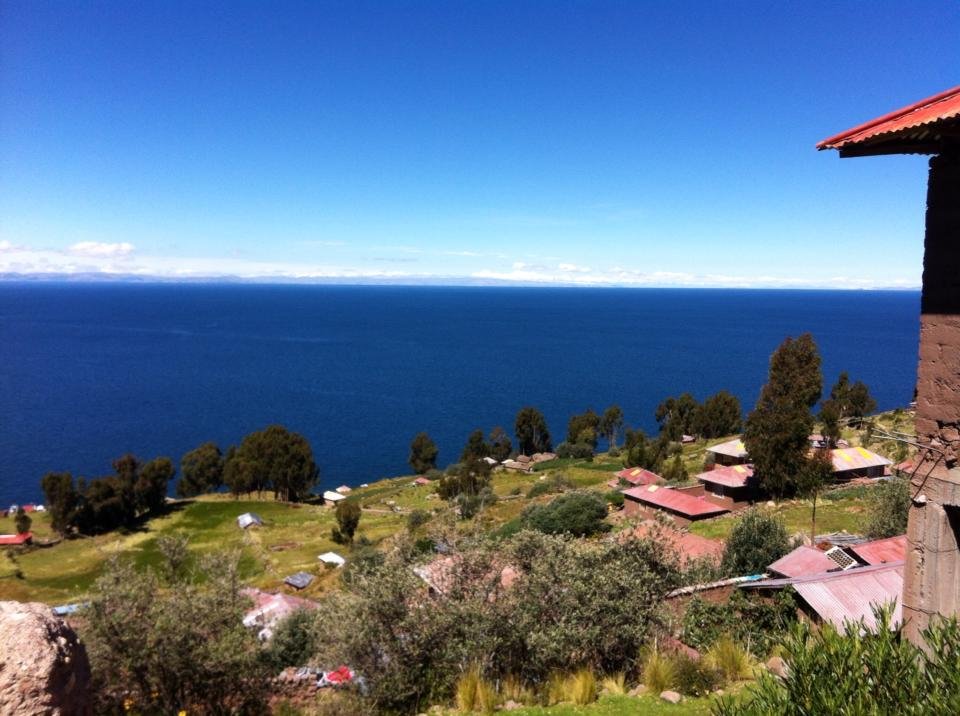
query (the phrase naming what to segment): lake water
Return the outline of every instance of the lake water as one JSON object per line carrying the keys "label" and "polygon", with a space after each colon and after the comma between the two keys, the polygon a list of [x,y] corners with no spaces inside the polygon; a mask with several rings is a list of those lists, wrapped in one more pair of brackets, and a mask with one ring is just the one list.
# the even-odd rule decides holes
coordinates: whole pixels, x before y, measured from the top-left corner
{"label": "lake water", "polygon": [[515,413],[526,404],[541,408],[558,443],[571,413],[620,404],[629,424],[653,431],[653,410],[662,398],[688,390],[700,399],[720,389],[730,390],[750,409],[765,379],[769,356],[785,336],[811,331],[820,347],[827,387],[842,369],[869,385],[882,410],[904,405],[912,399],[917,363],[919,293],[891,292],[640,289],[381,287],[158,284],[89,284],[0,282],[0,504],[41,499],[38,481],[49,470],[63,470],[90,477],[109,473],[112,458],[129,451],[143,458],[169,454],[174,460],[203,441],[214,440],[224,448],[268,424],[279,423],[308,436],[321,471],[323,489],[407,472],[408,444],[415,433],[425,429],[440,446],[440,465],[455,462],[470,430],[503,425],[511,435]]}

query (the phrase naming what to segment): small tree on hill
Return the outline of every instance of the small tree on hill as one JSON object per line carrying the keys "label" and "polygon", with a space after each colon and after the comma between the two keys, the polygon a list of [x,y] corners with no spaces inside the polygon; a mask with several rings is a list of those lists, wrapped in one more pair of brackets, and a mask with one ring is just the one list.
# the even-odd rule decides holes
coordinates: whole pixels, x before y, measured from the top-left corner
{"label": "small tree on hill", "polygon": [[134,496],[139,512],[157,513],[164,509],[169,483],[175,475],[175,469],[170,457],[159,457],[148,462],[141,467],[134,486]]}
{"label": "small tree on hill", "polygon": [[551,438],[544,415],[536,408],[528,406],[521,409],[516,416],[515,425],[515,431],[519,450],[527,455],[539,452],[550,452],[552,445]]}
{"label": "small tree on hill", "polygon": [[584,413],[572,416],[568,422],[568,429],[566,442],[571,445],[579,443],[585,443],[590,445],[591,449],[595,449],[598,439],[601,419],[591,408],[584,412]]}
{"label": "small tree on hill", "polygon": [[880,483],[874,487],[868,501],[868,517],[866,529],[867,535],[873,539],[881,539],[900,535],[906,533],[909,509],[911,504],[910,493],[910,482],[904,478],[896,478]]}
{"label": "small tree on hill", "polygon": [[17,534],[24,534],[30,531],[32,524],[32,520],[22,507],[19,507],[16,513],[14,521]]}
{"label": "small tree on hill", "polygon": [[335,511],[337,526],[332,529],[332,539],[339,544],[352,544],[353,542],[355,533],[361,518],[361,507],[355,500],[342,500],[337,505]]}
{"label": "small tree on hill", "polygon": [[467,462],[473,460],[478,460],[488,456],[490,452],[490,448],[484,440],[484,434],[482,430],[478,428],[469,435],[467,442],[461,454],[460,462]]}
{"label": "small tree on hill", "polygon": [[77,512],[80,504],[80,495],[75,485],[72,475],[66,472],[60,473],[50,472],[41,479],[41,487],[45,496],[46,509],[51,519],[51,527],[61,535],[65,535],[76,527]]}
{"label": "small tree on hill", "polygon": [[661,431],[669,440],[679,441],[683,434],[689,434],[694,432],[694,421],[700,407],[694,397],[689,393],[684,392],[677,398],[669,397],[660,403],[656,409],[655,416]]}
{"label": "small tree on hill", "polygon": [[604,520],[607,514],[606,502],[598,494],[585,492],[571,492],[560,495],[545,505],[534,505],[524,513],[523,522],[525,526],[547,534],[568,534],[579,537],[587,536],[609,530],[610,526]]}
{"label": "small tree on hill", "polygon": [[272,488],[278,500],[298,502],[306,498],[319,479],[319,471],[314,461],[311,447],[305,436],[289,431],[281,425],[271,425],[263,430],[247,435],[235,452],[228,457],[228,466],[231,461],[239,461],[241,466],[231,475],[232,479],[244,478],[241,483],[252,479],[252,487],[258,492]]}
{"label": "small tree on hill", "polygon": [[728,539],[722,563],[722,567],[727,574],[734,576],[743,576],[764,573],[768,565],[785,555],[790,549],[790,541],[783,523],[777,518],[764,514],[755,508],[745,512],[735,525]]}
{"label": "small tree on hill", "polygon": [[822,386],[819,355],[811,334],[803,334],[798,339],[787,338],[771,356],[768,381],[763,387],[755,409],[747,418],[743,439],[762,486],[776,495],[789,494],[795,490],[798,476],[805,465],[809,448],[809,435],[814,424],[810,410],[820,397]]}
{"label": "small tree on hill", "polygon": [[692,426],[688,433],[708,439],[734,434],[740,432],[742,425],[742,413],[739,400],[733,395],[726,391],[720,391],[714,395],[707,398],[704,402],[694,413]]}
{"label": "small tree on hill", "polygon": [[617,405],[612,405],[605,410],[600,420],[599,428],[601,433],[607,441],[610,452],[616,451],[617,447],[616,443],[618,435],[622,431],[624,424],[624,415],[622,409]]}
{"label": "small tree on hill", "polygon": [[438,449],[436,445],[426,432],[420,432],[413,438],[410,448],[409,463],[416,474],[425,474],[430,470],[436,468],[436,462],[438,454]]}
{"label": "small tree on hill", "polygon": [[858,426],[862,426],[864,417],[874,412],[877,408],[877,404],[873,397],[870,395],[868,387],[862,382],[858,380],[850,387],[849,396],[850,416],[856,420]]}
{"label": "small tree on hill", "polygon": [[512,443],[509,437],[502,427],[497,426],[493,428],[488,438],[488,443],[491,457],[499,462],[508,459],[512,451]]}
{"label": "small tree on hill", "polygon": [[223,484],[224,459],[220,449],[214,442],[207,442],[182,456],[180,464],[181,477],[177,484],[176,493],[181,497],[189,497],[215,491]]}

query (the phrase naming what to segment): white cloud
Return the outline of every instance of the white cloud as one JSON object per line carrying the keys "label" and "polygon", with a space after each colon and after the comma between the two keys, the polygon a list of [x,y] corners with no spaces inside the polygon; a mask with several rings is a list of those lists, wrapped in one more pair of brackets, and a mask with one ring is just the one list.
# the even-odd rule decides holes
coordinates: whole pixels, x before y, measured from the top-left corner
{"label": "white cloud", "polygon": [[92,241],[83,241],[74,244],[68,248],[70,253],[81,256],[100,257],[118,257],[127,256],[133,252],[134,247],[130,242],[112,243],[107,243]]}
{"label": "white cloud", "polygon": [[23,250],[24,247],[18,246],[7,240],[0,240],[0,253],[19,251]]}
{"label": "white cloud", "polygon": [[558,265],[558,269],[563,272],[570,273],[588,273],[592,270],[588,267],[580,266],[575,264],[569,263],[561,263]]}

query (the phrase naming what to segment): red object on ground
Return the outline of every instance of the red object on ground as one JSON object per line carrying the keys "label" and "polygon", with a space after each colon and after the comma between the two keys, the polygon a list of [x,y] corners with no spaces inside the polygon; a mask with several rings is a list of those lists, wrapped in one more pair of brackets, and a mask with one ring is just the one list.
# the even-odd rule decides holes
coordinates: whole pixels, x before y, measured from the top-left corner
{"label": "red object on ground", "polygon": [[33,537],[32,532],[27,532],[14,535],[0,535],[0,546],[7,545],[21,545],[31,541]]}

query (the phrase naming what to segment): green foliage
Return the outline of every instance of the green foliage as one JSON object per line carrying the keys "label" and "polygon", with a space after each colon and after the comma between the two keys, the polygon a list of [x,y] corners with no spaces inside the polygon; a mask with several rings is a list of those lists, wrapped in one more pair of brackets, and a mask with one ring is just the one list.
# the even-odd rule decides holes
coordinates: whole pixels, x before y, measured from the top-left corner
{"label": "green foliage", "polygon": [[730,435],[740,432],[742,425],[742,410],[739,400],[733,395],[727,391],[722,390],[714,395],[707,398],[694,415],[693,432],[688,434],[698,435],[703,438],[708,439]]}
{"label": "green foliage", "polygon": [[796,479],[804,467],[809,447],[808,437],[813,427],[813,418],[809,410],[819,399],[822,389],[822,380],[819,355],[811,334],[803,334],[797,339],[787,338],[777,349],[771,357],[768,381],[762,389],[756,406],[746,420],[743,440],[755,467],[756,473],[763,487],[776,495],[791,494],[796,488]]}
{"label": "green foliage", "polygon": [[19,507],[14,518],[15,529],[18,534],[23,534],[29,532],[32,525],[32,518],[26,513],[22,507]]}
{"label": "green foliage", "polygon": [[410,446],[410,453],[408,461],[415,473],[420,474],[424,474],[436,467],[436,462],[439,450],[436,445],[426,432],[420,432],[413,439]]}
{"label": "green foliage", "polygon": [[489,487],[485,487],[475,494],[466,492],[458,494],[455,499],[461,519],[471,519],[484,509],[495,503],[498,499],[497,495]]}
{"label": "green foliage", "polygon": [[655,417],[660,427],[660,432],[672,441],[679,441],[683,434],[692,434],[694,430],[694,422],[699,406],[695,398],[690,393],[684,392],[678,398],[668,397],[657,406]]}
{"label": "green foliage", "polygon": [[50,472],[41,479],[41,487],[45,496],[45,506],[50,515],[52,528],[61,534],[68,534],[76,524],[77,512],[80,505],[80,495],[71,474],[66,472]]}
{"label": "green foliage", "polygon": [[546,505],[533,505],[524,512],[524,523],[526,527],[548,534],[568,534],[576,536],[588,536],[609,530],[610,526],[604,520],[607,514],[607,508],[602,498],[591,492],[571,492],[558,496]]}
{"label": "green foliage", "polygon": [[338,525],[332,529],[332,539],[339,544],[353,544],[354,535],[361,519],[361,507],[356,501],[347,499],[340,501],[335,508],[335,517]]}
{"label": "green foliage", "polygon": [[642,664],[642,678],[644,684],[651,693],[657,694],[672,687],[676,684],[676,669],[672,659],[658,651],[654,649],[649,651]]}
{"label": "green foliage", "polygon": [[560,493],[573,488],[574,484],[564,473],[557,473],[549,477],[540,480],[529,489],[526,496],[529,500],[545,494]]}
{"label": "green foliage", "polygon": [[722,564],[727,574],[734,576],[740,576],[764,573],[767,566],[790,551],[790,541],[783,522],[775,516],[765,514],[758,509],[749,509],[737,521],[728,538]]}
{"label": "green foliage", "polygon": [[438,483],[437,495],[444,500],[453,500],[462,495],[474,497],[479,495],[483,491],[489,488],[491,477],[491,466],[480,458],[472,461],[458,464],[445,476]]}
{"label": "green foliage", "polygon": [[617,405],[612,405],[605,410],[600,420],[599,427],[600,433],[604,436],[607,441],[609,451],[615,451],[617,438],[624,425],[624,415],[622,409]]}
{"label": "green foliage", "polygon": [[133,702],[133,710],[142,713],[176,713],[180,711],[223,714],[261,712],[269,689],[256,635],[242,625],[242,618],[249,602],[240,595],[236,558],[218,554],[202,561],[197,574],[168,565],[164,570],[174,581],[164,584],[154,570],[136,571],[131,564],[113,558],[93,590],[81,634],[87,646],[99,701],[97,713],[120,713],[127,698]]}
{"label": "green foliage", "polygon": [[852,418],[861,427],[865,416],[873,412],[877,407],[876,402],[870,394],[867,386],[859,380],[851,384],[847,373],[842,371],[837,382],[831,390],[829,402],[833,405],[839,419]]}
{"label": "green foliage", "polygon": [[489,452],[490,456],[499,462],[508,459],[512,451],[512,444],[510,438],[502,427],[498,426],[493,428],[488,437]]}
{"label": "green foliage", "polygon": [[960,654],[960,628],[955,618],[936,621],[922,634],[929,651],[920,649],[902,637],[902,627],[891,628],[892,607],[876,609],[877,627],[875,631],[865,628],[862,621],[849,626],[843,635],[828,624],[817,630],[804,621],[795,625],[784,642],[784,658],[788,667],[787,678],[780,679],[770,674],[763,674],[754,688],[738,699],[725,698],[716,704],[714,711],[718,716],[759,716],[773,713],[788,716],[814,714],[943,714],[960,712],[960,671],[956,667]]}
{"label": "green foliage", "polygon": [[223,483],[224,458],[220,449],[214,442],[207,442],[182,456],[180,464],[180,470],[181,476],[176,488],[177,495],[181,497],[190,497],[216,491]]}
{"label": "green foliage", "polygon": [[589,409],[582,414],[574,415],[569,419],[566,443],[570,445],[582,444],[586,444],[590,446],[592,455],[592,450],[596,448],[598,438],[601,419],[592,409]]}
{"label": "green foliage", "polygon": [[823,436],[828,443],[830,448],[836,447],[838,441],[841,437],[840,418],[840,413],[836,402],[832,400],[827,400],[822,403],[818,417],[822,425],[821,430]]}
{"label": "green foliage", "polygon": [[893,478],[881,482],[873,488],[868,501],[868,516],[866,530],[867,535],[873,539],[880,539],[904,534],[907,528],[908,514],[911,502],[909,481],[904,478]]}
{"label": "green foliage", "polygon": [[469,435],[468,440],[461,454],[460,463],[466,463],[482,459],[490,454],[490,446],[484,441],[484,432],[480,429],[476,429]]}
{"label": "green foliage", "polygon": [[737,590],[726,603],[716,604],[694,597],[689,604],[683,617],[681,636],[683,642],[701,651],[708,649],[729,636],[740,646],[759,657],[766,655],[796,620],[796,603],[790,590],[782,590],[774,599],[763,599]]}
{"label": "green foliage", "polygon": [[664,462],[661,471],[661,475],[667,482],[680,483],[687,481],[689,476],[680,454],[678,453],[671,460]]}
{"label": "green foliage", "polygon": [[407,527],[410,532],[413,532],[431,520],[431,514],[427,510],[419,509],[415,509],[408,515],[407,522]]}
{"label": "green foliage", "polygon": [[678,653],[671,656],[670,660],[673,664],[674,682],[678,691],[685,695],[697,697],[705,696],[718,688],[722,682],[722,676],[718,670],[712,667],[706,659],[695,660],[684,654]]}
{"label": "green foliage", "polygon": [[530,455],[539,452],[549,452],[551,448],[551,437],[543,414],[536,408],[528,406],[521,409],[518,413],[515,420],[515,433],[519,449],[522,453]]}
{"label": "green foliage", "polygon": [[314,635],[316,627],[316,615],[313,611],[299,608],[281,620],[273,629],[272,635],[264,650],[264,659],[274,673],[281,671],[286,667],[307,665],[314,651]]}
{"label": "green foliage", "polygon": [[243,477],[248,491],[261,492],[272,488],[278,500],[297,502],[306,498],[310,491],[318,482],[319,474],[309,443],[302,435],[289,431],[281,425],[271,425],[261,431],[247,435],[236,450],[228,455],[225,468],[225,481],[235,468]]}
{"label": "green foliage", "polygon": [[134,499],[138,513],[159,513],[164,507],[168,489],[168,483],[174,478],[175,470],[172,461],[169,457],[159,457],[148,462],[141,467],[134,483]]}
{"label": "green foliage", "polygon": [[565,441],[559,444],[556,449],[557,457],[563,459],[592,459],[594,454],[594,445],[586,441],[571,443]]}
{"label": "green foliage", "polygon": [[624,494],[618,490],[612,490],[604,493],[604,498],[608,504],[612,505],[619,509],[623,507],[625,500]]}
{"label": "green foliage", "polygon": [[496,707],[496,691],[493,685],[483,678],[479,665],[475,665],[468,670],[464,672],[458,680],[456,686],[456,700],[459,711],[466,713],[479,712],[485,714],[493,714]]}
{"label": "green foliage", "polygon": [[626,432],[623,457],[625,467],[641,467],[655,472],[659,472],[664,461],[675,454],[680,453],[680,446],[671,442],[666,433],[662,433],[654,440],[649,440],[642,430],[634,430],[628,429]]}

